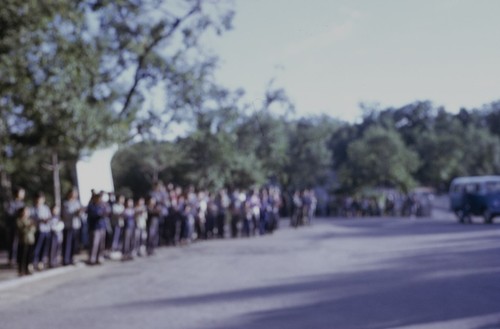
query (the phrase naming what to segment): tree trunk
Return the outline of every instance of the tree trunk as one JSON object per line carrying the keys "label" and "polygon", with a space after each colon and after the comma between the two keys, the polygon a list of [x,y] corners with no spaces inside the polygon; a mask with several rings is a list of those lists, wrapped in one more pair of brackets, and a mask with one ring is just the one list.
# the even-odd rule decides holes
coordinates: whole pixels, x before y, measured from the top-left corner
{"label": "tree trunk", "polygon": [[60,169],[57,152],[54,151],[52,154],[52,169],[53,173],[54,195],[54,203],[57,207],[61,208],[61,194],[60,173]]}
{"label": "tree trunk", "polygon": [[13,198],[12,191],[12,186],[11,181],[9,176],[5,170],[4,171],[1,165],[0,166],[0,206],[3,206],[4,208],[0,208],[0,214],[1,214],[3,210],[4,210],[7,203],[7,202]]}

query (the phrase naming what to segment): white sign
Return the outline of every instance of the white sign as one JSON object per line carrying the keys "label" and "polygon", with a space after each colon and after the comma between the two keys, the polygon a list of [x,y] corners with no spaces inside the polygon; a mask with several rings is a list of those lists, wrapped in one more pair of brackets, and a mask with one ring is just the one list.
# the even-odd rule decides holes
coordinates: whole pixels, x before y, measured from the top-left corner
{"label": "white sign", "polygon": [[77,162],[76,167],[78,183],[78,187],[80,198],[82,205],[87,205],[90,199],[92,190],[109,192],[114,192],[114,187],[111,166],[111,160],[118,148],[116,145],[109,148],[95,151],[89,156]]}

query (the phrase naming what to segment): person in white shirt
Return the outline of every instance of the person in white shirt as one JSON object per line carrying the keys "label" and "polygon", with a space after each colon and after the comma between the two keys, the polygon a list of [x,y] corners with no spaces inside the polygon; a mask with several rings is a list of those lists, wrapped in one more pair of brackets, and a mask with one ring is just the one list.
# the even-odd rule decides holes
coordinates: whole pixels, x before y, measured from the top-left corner
{"label": "person in white shirt", "polygon": [[77,235],[80,233],[81,225],[82,227],[81,217],[84,211],[79,200],[77,189],[72,189],[68,194],[63,203],[61,214],[61,217],[64,225],[63,236],[62,255],[63,253],[63,265],[70,265],[74,264],[74,257],[76,250],[76,243],[78,239]]}
{"label": "person in white shirt", "polygon": [[37,225],[37,230],[35,247],[34,252],[34,258],[33,263],[36,269],[43,270],[48,260],[48,255],[50,243],[51,225],[50,227],[51,212],[49,208],[45,202],[45,197],[43,193],[39,193],[36,199],[34,207],[32,213],[33,218]]}

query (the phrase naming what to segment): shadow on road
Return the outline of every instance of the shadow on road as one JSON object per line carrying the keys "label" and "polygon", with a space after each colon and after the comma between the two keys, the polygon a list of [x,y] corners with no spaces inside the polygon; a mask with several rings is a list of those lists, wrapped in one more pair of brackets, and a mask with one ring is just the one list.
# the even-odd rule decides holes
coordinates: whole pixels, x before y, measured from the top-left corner
{"label": "shadow on road", "polygon": [[[190,308],[195,312],[207,305],[220,305],[222,309],[229,306],[239,308],[243,315],[235,317],[233,322],[215,326],[218,328],[292,328],[385,329],[413,325],[423,325],[484,316],[495,316],[495,321],[482,326],[476,329],[500,328],[500,308],[498,291],[500,291],[500,245],[487,249],[472,251],[454,251],[450,249],[440,252],[417,254],[413,256],[395,258],[380,264],[379,269],[328,275],[305,277],[301,281],[272,286],[171,298],[130,302],[112,306],[121,310],[154,309],[185,307]],[[262,300],[264,304],[267,298],[281,299],[287,306],[281,308],[249,312],[245,312],[245,302],[252,299]]]}

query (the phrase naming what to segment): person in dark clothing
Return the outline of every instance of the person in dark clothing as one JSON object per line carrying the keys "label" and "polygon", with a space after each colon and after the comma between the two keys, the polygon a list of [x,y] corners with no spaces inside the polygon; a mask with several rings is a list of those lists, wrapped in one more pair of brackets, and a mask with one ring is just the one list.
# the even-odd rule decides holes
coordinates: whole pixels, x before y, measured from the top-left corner
{"label": "person in dark clothing", "polygon": [[158,246],[159,242],[159,234],[158,230],[159,226],[159,222],[161,214],[161,205],[157,203],[157,200],[152,197],[148,199],[147,206],[147,234],[146,249],[147,255],[151,255],[154,253],[154,249]]}
{"label": "person in dark clothing", "polygon": [[215,207],[217,211],[216,223],[217,229],[217,238],[225,238],[225,226],[227,213],[230,205],[230,199],[228,195],[226,190],[221,190],[217,195],[215,201]]}
{"label": "person in dark clothing", "polygon": [[102,193],[93,195],[89,204],[87,208],[87,217],[88,225],[91,236],[91,242],[89,252],[89,257],[88,264],[93,265],[100,264],[100,255],[103,251],[104,247],[106,231],[106,223],[105,219],[107,215],[106,212],[107,207],[102,200]]}
{"label": "person in dark clothing", "polygon": [[126,202],[125,208],[123,212],[124,228],[123,241],[122,256],[122,260],[129,260],[133,259],[132,252],[134,247],[135,227],[135,214],[134,201],[132,198],[128,198]]}
{"label": "person in dark clothing", "polygon": [[[218,207],[216,203],[213,199],[209,198],[208,202],[207,202],[205,229],[205,238],[213,238],[214,236],[214,230],[218,223],[217,221],[219,220]],[[217,234],[219,230],[218,228],[217,232]]]}
{"label": "person in dark clothing", "polygon": [[231,237],[234,238],[238,237],[239,231],[239,226],[244,219],[244,198],[241,197],[242,195],[238,189],[232,193],[231,198],[230,208],[231,216]]}
{"label": "person in dark clothing", "polygon": [[17,218],[19,210],[25,206],[25,191],[23,188],[19,188],[15,194],[15,198],[11,201],[9,203],[6,210],[7,214],[7,222],[9,238],[8,243],[8,265],[11,266],[16,262],[19,242],[19,235],[17,229]]}

